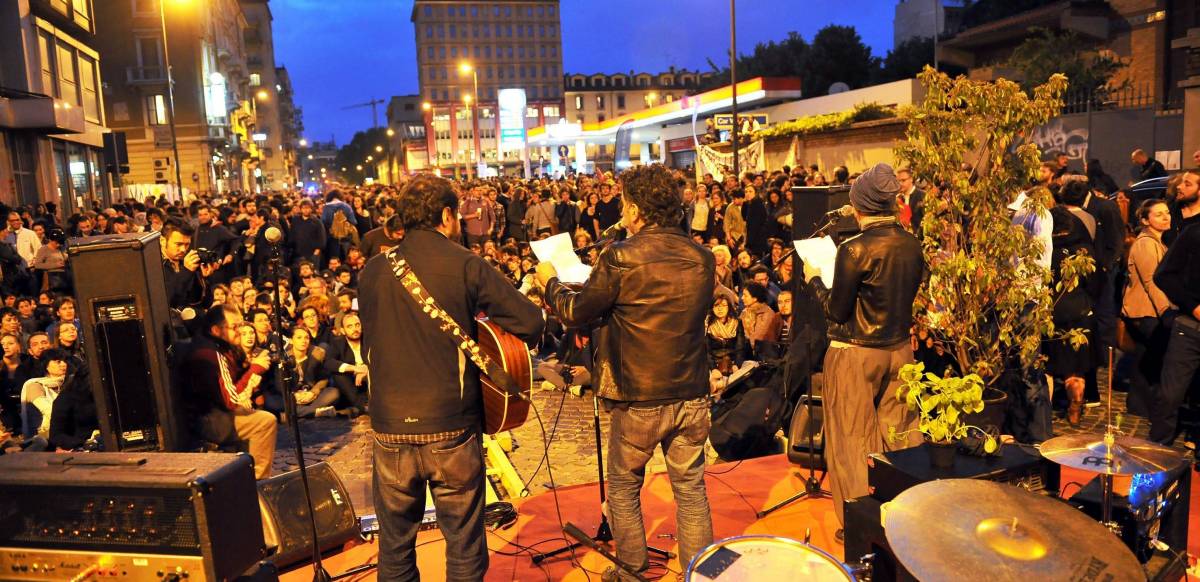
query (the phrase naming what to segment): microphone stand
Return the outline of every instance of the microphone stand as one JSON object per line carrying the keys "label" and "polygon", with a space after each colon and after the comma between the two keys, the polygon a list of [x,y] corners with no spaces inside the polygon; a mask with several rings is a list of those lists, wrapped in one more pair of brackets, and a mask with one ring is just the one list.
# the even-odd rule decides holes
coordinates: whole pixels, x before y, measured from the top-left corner
{"label": "microphone stand", "polygon": [[314,506],[305,461],[294,396],[295,380],[295,361],[293,355],[283,349],[282,330],[282,308],[281,297],[283,269],[281,251],[281,240],[269,242],[270,252],[269,265],[275,285],[273,296],[272,325],[275,329],[272,343],[279,356],[279,368],[275,376],[276,389],[283,395],[285,411],[292,429],[295,452],[298,460],[300,475],[307,507],[312,537],[313,563],[313,582],[331,582],[331,576],[322,565],[320,542],[316,523]]}
{"label": "microphone stand", "polygon": [[[801,499],[809,499],[832,498],[831,492],[821,488],[828,473],[827,469],[823,471],[820,479],[816,478],[816,469],[818,462],[824,466],[824,446],[818,454],[815,449],[815,425],[813,385],[810,378],[806,393],[802,399],[808,411],[806,426],[809,459],[808,466],[808,476],[804,482],[804,489],[784,500],[764,510],[756,512],[756,517],[760,519]],[[839,214],[827,219],[826,223],[816,229],[809,238],[823,235],[830,228],[839,222],[843,217]],[[779,260],[780,264],[790,256],[796,255],[794,244],[792,249]],[[794,445],[789,442],[789,447]]]}

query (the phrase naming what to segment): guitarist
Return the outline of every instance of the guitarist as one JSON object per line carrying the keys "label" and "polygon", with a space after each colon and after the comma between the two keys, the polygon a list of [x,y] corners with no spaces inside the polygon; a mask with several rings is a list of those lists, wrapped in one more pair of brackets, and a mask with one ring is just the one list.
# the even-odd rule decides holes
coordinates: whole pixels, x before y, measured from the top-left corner
{"label": "guitarist", "polygon": [[[440,529],[446,540],[447,580],[481,581],[489,565],[483,518],[485,493],[481,443],[482,406],[479,370],[460,352],[455,341],[417,303],[395,275],[391,257],[386,252],[369,259],[359,277],[359,303],[363,327],[363,350],[372,389],[369,404],[374,432],[374,502],[380,523],[379,576],[380,580],[418,580],[414,542],[424,511],[426,485],[431,490]],[[459,201],[449,180],[423,174],[409,181],[399,193],[398,215],[407,235],[398,246],[398,256],[406,260],[423,287],[467,335],[475,336],[475,315],[485,312],[491,321],[530,344],[541,336],[545,322],[540,310],[509,283],[501,273],[460,245]]]}

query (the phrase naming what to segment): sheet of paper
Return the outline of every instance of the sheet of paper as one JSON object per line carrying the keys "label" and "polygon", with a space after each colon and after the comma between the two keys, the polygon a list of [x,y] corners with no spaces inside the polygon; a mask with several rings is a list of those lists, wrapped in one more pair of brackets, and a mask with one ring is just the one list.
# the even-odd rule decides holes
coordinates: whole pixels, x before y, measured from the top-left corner
{"label": "sheet of paper", "polygon": [[834,270],[837,248],[830,236],[825,236],[820,238],[813,238],[793,241],[798,257],[810,266],[817,269],[824,285],[829,288],[833,288]]}
{"label": "sheet of paper", "polygon": [[573,250],[572,241],[568,233],[561,233],[542,240],[532,241],[530,245],[532,250],[539,261],[549,262],[555,267],[559,279],[565,283],[585,283],[590,275],[591,267],[583,264]]}

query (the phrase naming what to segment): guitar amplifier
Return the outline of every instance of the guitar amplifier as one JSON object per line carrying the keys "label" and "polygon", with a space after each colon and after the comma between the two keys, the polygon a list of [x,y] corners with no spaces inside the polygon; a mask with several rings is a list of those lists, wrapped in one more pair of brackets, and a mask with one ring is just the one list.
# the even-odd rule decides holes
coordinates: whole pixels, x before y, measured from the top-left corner
{"label": "guitar amplifier", "polygon": [[980,457],[958,454],[952,469],[941,469],[932,466],[926,446],[921,446],[870,455],[868,463],[868,483],[872,497],[882,502],[890,501],[907,489],[921,483],[943,479],[983,479],[1012,484],[1034,492],[1057,496],[1059,479],[1059,467],[1045,459],[1035,450],[1016,445],[1004,445],[1000,451],[1000,455],[992,457]]}
{"label": "guitar amplifier", "polygon": [[237,578],[264,557],[263,531],[250,456],[229,454],[95,453],[77,454],[23,453],[0,457],[0,578],[7,580],[60,580],[81,579],[217,581]]}

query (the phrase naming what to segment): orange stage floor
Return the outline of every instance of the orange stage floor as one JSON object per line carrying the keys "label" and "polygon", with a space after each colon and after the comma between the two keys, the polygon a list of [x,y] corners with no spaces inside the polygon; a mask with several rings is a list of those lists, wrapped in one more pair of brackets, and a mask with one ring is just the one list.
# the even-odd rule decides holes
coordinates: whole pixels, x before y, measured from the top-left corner
{"label": "orange stage floor", "polygon": [[[807,473],[789,465],[782,454],[710,467],[706,480],[712,513],[715,540],[745,534],[768,534],[803,540],[806,531],[811,531],[811,543],[840,558],[844,550],[834,539],[837,523],[831,500],[825,499],[800,501],[760,520],[756,518],[756,512],[786,498],[802,488],[802,479]],[[522,552],[514,543],[528,546],[546,540],[551,540],[537,546],[537,550],[548,551],[563,545],[554,496],[550,491],[517,502],[520,516],[516,525],[488,535],[491,560],[486,580],[536,580],[599,581],[599,575],[610,563],[596,552],[580,550],[576,566],[568,557],[544,561],[541,568],[533,565],[527,554],[512,556],[501,554]],[[675,532],[674,509],[669,481],[665,473],[649,476],[641,497],[647,532],[652,545],[675,552],[677,548],[673,538],[666,536]],[[560,488],[557,496],[563,522],[572,522],[585,532],[594,533],[599,521],[597,484]],[[444,580],[444,544],[437,529],[419,533],[418,564],[423,580]],[[377,545],[363,542],[325,559],[326,569],[334,575],[378,558]],[[1193,479],[1188,553],[1200,553],[1200,529],[1198,525],[1200,480]],[[311,567],[302,565],[280,577],[283,581],[300,582],[311,580]],[[649,574],[656,576],[670,574],[665,580],[674,580],[674,573],[653,567]],[[1076,481],[1088,475],[1077,472],[1064,476],[1064,481]],[[376,580],[374,574],[368,573],[347,580]],[[668,566],[676,573],[680,565],[673,559]]]}

